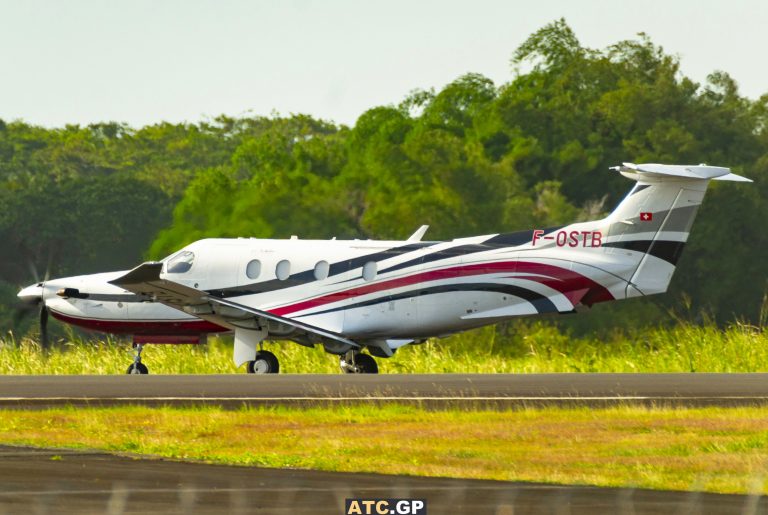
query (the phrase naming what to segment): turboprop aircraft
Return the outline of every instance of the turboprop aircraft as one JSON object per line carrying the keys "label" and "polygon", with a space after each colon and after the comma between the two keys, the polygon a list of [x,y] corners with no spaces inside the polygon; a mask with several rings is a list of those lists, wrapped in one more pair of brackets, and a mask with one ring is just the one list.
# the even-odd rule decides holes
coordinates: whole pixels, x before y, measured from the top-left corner
{"label": "turboprop aircraft", "polygon": [[234,332],[234,364],[246,364],[250,373],[277,373],[280,367],[276,355],[261,348],[265,340],[288,340],[310,347],[321,344],[327,352],[340,356],[340,368],[347,373],[377,373],[374,357],[390,357],[402,346],[518,317],[552,313],[571,313],[581,306],[666,292],[710,180],[752,182],[721,167],[625,163],[613,169],[637,183],[607,218],[560,227],[462,238],[449,241],[422,241],[426,225],[405,241],[350,240],[205,239],[190,244],[162,261],[144,263],[132,270],[57,279],[27,287],[18,294],[23,300],[42,303],[41,314],[90,330],[133,335],[136,357],[127,372],[145,374],[149,370],[140,360],[144,343],[201,343],[209,333]]}

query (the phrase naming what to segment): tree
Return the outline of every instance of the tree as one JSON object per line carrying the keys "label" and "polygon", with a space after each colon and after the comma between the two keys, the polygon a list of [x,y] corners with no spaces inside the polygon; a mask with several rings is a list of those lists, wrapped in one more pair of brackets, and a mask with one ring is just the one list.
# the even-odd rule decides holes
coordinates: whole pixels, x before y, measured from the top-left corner
{"label": "tree", "polygon": [[443,239],[548,226],[597,216],[619,201],[631,185],[607,168],[625,161],[716,164],[727,166],[756,180],[754,186],[712,184],[669,294],[623,312],[610,307],[585,322],[590,327],[638,321],[630,314],[644,312],[643,324],[689,296],[694,310],[707,309],[723,322],[742,316],[754,321],[764,292],[768,244],[762,222],[768,215],[768,94],[755,102],[740,95],[735,79],[717,70],[701,85],[681,75],[679,61],[643,35],[598,50],[585,47],[562,18],[535,31],[512,55],[513,76],[500,86],[476,73],[465,74],[439,90],[415,90],[397,105],[371,107],[349,128],[305,115],[236,118],[221,116],[195,124],[160,123],[136,129],[117,122],[49,129],[18,122],[0,122],[0,235],[7,244],[0,251],[0,280],[9,285],[31,283],[31,267],[57,275],[131,267],[145,255],[158,259],[201,237],[280,237],[405,238],[420,224],[430,224],[429,238]]}

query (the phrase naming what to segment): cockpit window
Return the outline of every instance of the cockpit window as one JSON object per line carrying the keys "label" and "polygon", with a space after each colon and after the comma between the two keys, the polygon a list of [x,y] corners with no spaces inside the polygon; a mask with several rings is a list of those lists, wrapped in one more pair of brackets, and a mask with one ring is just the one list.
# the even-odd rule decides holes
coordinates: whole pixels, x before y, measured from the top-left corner
{"label": "cockpit window", "polygon": [[187,251],[182,251],[167,262],[166,269],[166,273],[175,274],[185,273],[190,270],[193,264],[195,256],[193,252]]}

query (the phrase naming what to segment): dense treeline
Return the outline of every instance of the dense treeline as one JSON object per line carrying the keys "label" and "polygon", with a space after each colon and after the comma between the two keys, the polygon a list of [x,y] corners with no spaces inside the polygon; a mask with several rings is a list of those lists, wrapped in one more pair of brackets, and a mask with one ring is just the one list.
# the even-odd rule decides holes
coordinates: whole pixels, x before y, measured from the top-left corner
{"label": "dense treeline", "polygon": [[16,286],[33,281],[33,275],[84,273],[132,266],[145,257],[159,258],[198,238],[210,236],[403,238],[424,222],[431,226],[428,238],[437,239],[514,230],[595,217],[610,210],[631,184],[606,168],[622,162],[706,163],[727,166],[756,180],[754,185],[712,184],[668,296],[609,308],[578,323],[604,326],[605,318],[638,323],[659,320],[663,309],[685,302],[693,314],[706,309],[722,322],[738,317],[756,321],[766,286],[768,239],[763,223],[768,214],[765,198],[768,164],[768,95],[756,101],[740,96],[735,81],[723,72],[715,72],[701,85],[681,75],[678,61],[642,35],[600,51],[583,47],[562,19],[535,32],[512,56],[512,81],[499,85],[478,74],[463,75],[439,91],[415,91],[397,105],[373,107],[350,128],[304,116],[235,119],[223,116],[200,124],[162,124],[136,129],[115,123],[45,129],[18,122],[0,123],[0,235],[3,239],[0,278],[9,319]]}

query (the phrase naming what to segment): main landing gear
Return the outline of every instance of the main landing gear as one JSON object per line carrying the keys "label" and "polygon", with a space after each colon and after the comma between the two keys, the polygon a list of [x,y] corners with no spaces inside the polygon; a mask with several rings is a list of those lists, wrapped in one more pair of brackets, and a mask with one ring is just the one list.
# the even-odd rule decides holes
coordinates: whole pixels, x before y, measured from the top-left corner
{"label": "main landing gear", "polygon": [[141,353],[143,349],[143,344],[135,344],[134,347],[135,351],[134,362],[129,366],[127,370],[127,374],[135,375],[145,375],[149,373],[148,369],[141,361]]}
{"label": "main landing gear", "polygon": [[279,362],[277,358],[272,352],[261,350],[256,353],[255,360],[247,362],[247,367],[248,373],[257,374],[275,374],[279,372]]}
{"label": "main landing gear", "polygon": [[340,357],[340,367],[342,372],[350,374],[378,374],[378,367],[376,361],[372,356],[353,351],[350,351]]}

